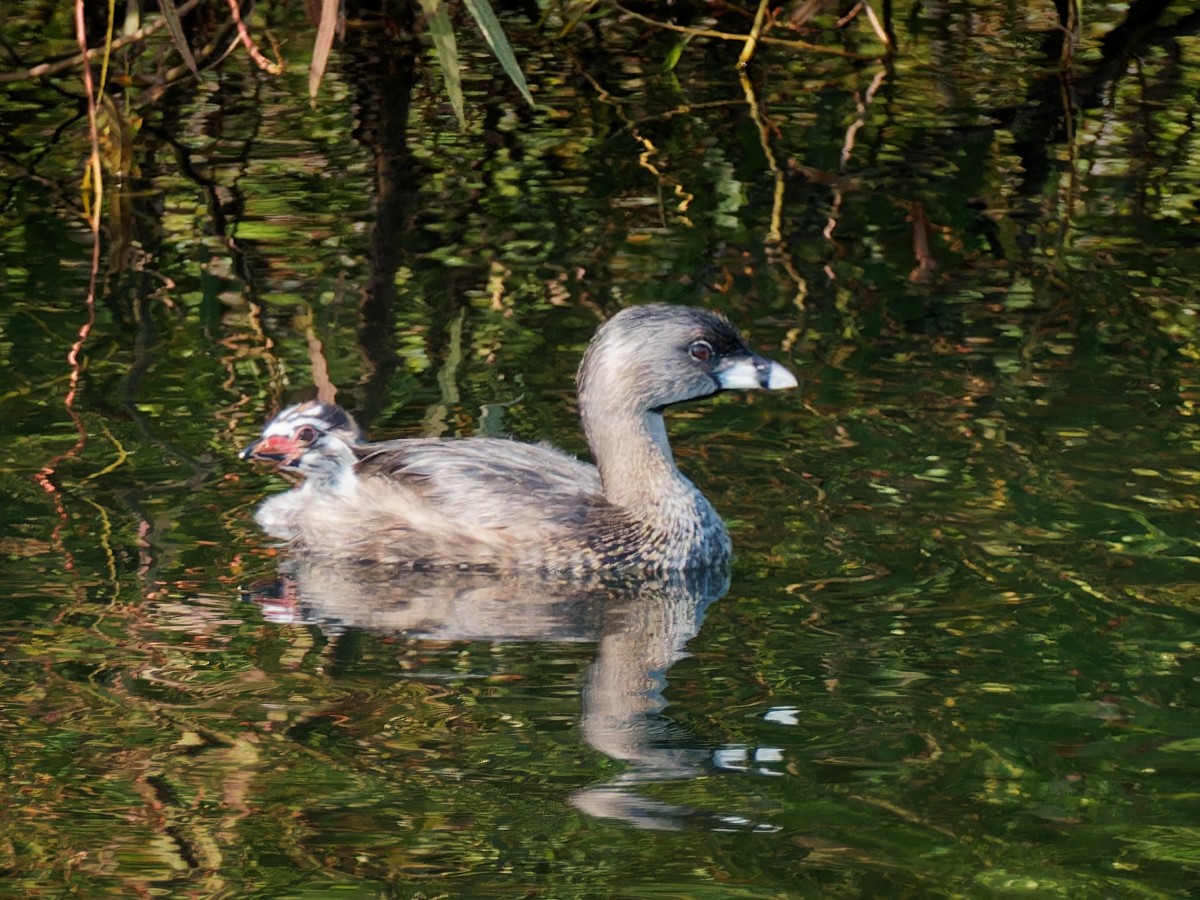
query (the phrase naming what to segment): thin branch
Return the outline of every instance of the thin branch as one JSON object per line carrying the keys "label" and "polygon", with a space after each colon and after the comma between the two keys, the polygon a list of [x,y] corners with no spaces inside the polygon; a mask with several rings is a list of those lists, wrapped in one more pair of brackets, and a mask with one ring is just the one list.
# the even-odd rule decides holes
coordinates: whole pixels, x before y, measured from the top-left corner
{"label": "thin branch", "polygon": [[[145,98],[147,102],[153,104],[169,89],[183,79],[190,76],[187,66],[182,63],[166,71],[150,76],[135,76],[133,80],[135,84],[147,87]],[[224,49],[212,59],[222,41],[233,27],[226,24],[218,37],[210,41],[200,50],[193,54],[203,68],[216,66],[236,50],[240,43],[240,38],[235,34]]]}
{"label": "thin branch", "polygon": [[769,4],[769,0],[760,0],[750,32],[746,39],[737,63],[738,68],[743,68],[748,65],[759,43]]}
{"label": "thin branch", "polygon": [[[54,480],[58,468],[64,460],[78,455],[87,444],[87,430],[74,404],[82,372],[81,354],[95,321],[95,294],[100,262],[101,241],[99,232],[101,205],[103,199],[96,111],[96,94],[90,67],[84,65],[84,81],[87,94],[91,155],[89,161],[95,208],[88,217],[92,235],[92,255],[88,293],[85,301],[86,317],[66,357],[69,368],[68,389],[62,404],[75,426],[77,438],[72,447],[48,461],[34,476],[35,481],[52,499],[58,519],[50,540],[64,555],[64,566],[69,571],[74,571],[73,555],[63,546],[62,535],[69,521],[62,494]],[[74,6],[76,35],[81,48],[87,52],[84,16],[84,0],[75,0]]]}
{"label": "thin branch", "polygon": [[893,50],[892,42],[883,25],[870,3],[864,0],[864,6],[869,21],[878,38],[889,50]]}
{"label": "thin branch", "polygon": [[[91,201],[84,197],[84,206],[93,236],[93,240],[98,244],[100,239],[99,230],[103,199],[103,175],[99,139],[98,112],[98,101],[90,65],[84,65],[82,71],[86,96],[90,145],[90,152],[83,184],[85,188],[90,184],[92,195]],[[87,50],[86,27],[84,17],[84,0],[75,0],[75,20],[77,41],[86,56]]]}
{"label": "thin branch", "polygon": [[[84,52],[69,58],[53,63],[44,63],[21,71],[0,73],[0,83],[4,83],[35,80],[67,70],[99,57],[108,52],[114,52],[131,43],[143,40],[166,26],[166,19],[160,19],[153,23],[112,42],[110,46],[91,49],[83,48]],[[198,5],[202,0],[188,0],[178,7],[177,11],[181,16]]]}
{"label": "thin branch", "polygon": [[238,0],[228,0],[229,7],[243,45],[251,57],[259,67],[273,75],[280,75],[284,70],[282,63],[276,63],[266,58],[258,48],[248,31],[241,16],[241,12]]}
{"label": "thin branch", "polygon": [[307,347],[313,382],[317,388],[317,400],[326,403],[334,403],[336,399],[337,388],[330,377],[328,363],[323,344],[314,327],[310,317],[305,332]]}
{"label": "thin branch", "polygon": [[[617,3],[613,5],[624,14],[654,27],[694,36],[733,41],[743,44],[748,40],[746,35],[678,25],[651,18],[636,12]],[[836,56],[849,59],[867,61],[878,59],[878,56],[866,56],[802,41],[781,39],[764,35],[759,38],[759,43],[790,48],[810,52]]]}
{"label": "thin branch", "polygon": [[807,282],[795,266],[783,241],[782,222],[786,188],[786,177],[777,160],[771,144],[771,126],[758,101],[757,95],[747,74],[743,68],[738,73],[744,96],[751,118],[758,132],[761,148],[766,160],[774,182],[772,207],[768,232],[764,239],[764,247],[768,261],[778,264],[787,276],[793,293],[793,302],[798,309],[803,310],[808,290]]}

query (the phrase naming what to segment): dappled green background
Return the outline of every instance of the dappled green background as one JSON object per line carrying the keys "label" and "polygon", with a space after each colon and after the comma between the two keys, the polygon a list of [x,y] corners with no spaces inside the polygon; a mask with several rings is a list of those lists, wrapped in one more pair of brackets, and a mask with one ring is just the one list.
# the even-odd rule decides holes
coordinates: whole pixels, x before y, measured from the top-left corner
{"label": "dappled green background", "polygon": [[[0,94],[0,445],[2,582],[0,867],[7,890],[33,895],[476,896],[1176,896],[1192,890],[1200,863],[1196,522],[1200,391],[1196,14],[1188,2],[1087,8],[1067,58],[1052,4],[949,2],[892,4],[893,57],[861,15],[838,29],[831,8],[794,33],[819,51],[765,44],[739,79],[736,43],[666,32],[609,5],[563,35],[574,9],[500,10],[538,106],[530,109],[462,18],[466,127],[458,128],[432,54],[387,17],[357,7],[313,105],[306,96],[311,23],[294,4],[259,3],[249,23],[264,48],[274,35],[290,68],[279,78],[257,71],[240,51],[198,79],[155,92],[155,72],[176,62],[162,34],[112,74],[114,136],[93,326],[83,345],[74,396],[67,354],[86,321],[91,248],[79,187],[88,140],[77,69],[34,81],[16,75],[75,48],[69,5],[22,1],[4,19],[6,81]],[[730,521],[738,554],[728,592],[697,612],[698,632],[666,673],[664,745],[692,761],[666,776],[623,783],[650,808],[686,810],[655,831],[647,818],[592,816],[570,798],[638,770],[590,744],[582,719],[590,668],[630,605],[602,595],[572,599],[585,624],[542,641],[438,639],[345,621],[317,623],[267,588],[281,561],[250,515],[282,479],[234,458],[274,410],[327,379],[376,436],[507,434],[585,451],[575,426],[571,372],[603,314],[651,299],[719,307],[802,378],[798,393],[722,398],[671,418],[678,460]],[[675,22],[744,32],[748,15],[700,6],[676,9]],[[358,595],[368,610],[393,588],[376,584]]]}

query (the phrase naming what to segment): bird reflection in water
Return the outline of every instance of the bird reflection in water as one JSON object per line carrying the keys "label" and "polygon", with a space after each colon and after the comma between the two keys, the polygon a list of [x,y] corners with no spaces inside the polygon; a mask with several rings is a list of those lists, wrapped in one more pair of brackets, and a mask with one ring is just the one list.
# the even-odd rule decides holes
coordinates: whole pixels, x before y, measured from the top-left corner
{"label": "bird reflection in water", "polygon": [[433,641],[596,643],[596,652],[583,684],[580,730],[587,745],[627,767],[615,780],[578,789],[568,799],[578,810],[596,817],[622,820],[639,828],[672,830],[690,826],[723,830],[774,831],[774,827],[739,816],[696,809],[643,796],[639,789],[650,784],[681,781],[720,771],[738,771],[745,754],[740,748],[708,746],[664,716],[668,669],[687,655],[686,644],[698,634],[707,608],[729,589],[727,569],[641,575],[639,579],[586,583],[481,573],[407,572],[393,578],[378,569],[296,552],[283,559],[278,580],[256,585],[248,592],[270,622],[315,625],[334,638],[351,629]]}

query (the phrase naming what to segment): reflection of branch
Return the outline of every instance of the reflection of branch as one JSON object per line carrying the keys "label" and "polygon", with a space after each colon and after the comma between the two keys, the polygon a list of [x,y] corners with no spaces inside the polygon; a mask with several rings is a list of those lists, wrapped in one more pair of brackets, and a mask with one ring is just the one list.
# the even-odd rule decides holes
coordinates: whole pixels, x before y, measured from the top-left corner
{"label": "reflection of branch", "polygon": [[[58,520],[51,535],[50,542],[64,552],[64,569],[74,571],[73,555],[62,546],[62,531],[69,521],[62,495],[53,478],[61,461],[78,455],[87,442],[87,432],[82,420],[73,407],[81,374],[80,354],[95,322],[95,292],[100,263],[101,242],[99,230],[103,194],[102,175],[100,169],[95,87],[90,66],[83,66],[84,82],[88,104],[89,135],[91,144],[88,173],[92,181],[94,207],[88,217],[92,240],[92,257],[88,291],[85,301],[86,319],[66,356],[69,367],[68,388],[63,404],[75,427],[77,435],[75,443],[67,450],[48,461],[33,477],[39,485],[52,499]],[[87,52],[84,23],[84,0],[75,0],[74,9],[77,38],[82,49]],[[83,599],[83,588],[77,585],[76,590],[79,599]],[[85,207],[90,205],[85,197]]]}
{"label": "reflection of branch", "polygon": [[[747,35],[679,25],[651,18],[636,12],[616,3],[616,8],[629,17],[646,23],[654,27],[677,32],[697,37],[704,37],[737,42],[743,44],[747,44]],[[760,36],[757,42],[771,45],[865,61],[878,58],[874,56],[866,56],[797,40],[780,39],[767,36]]]}
{"label": "reflection of branch", "polygon": [[794,302],[802,310],[807,292],[807,283],[795,267],[791,259],[782,246],[782,212],[785,198],[786,182],[785,176],[778,164],[770,140],[770,126],[758,103],[753,86],[743,68],[739,72],[739,78],[751,118],[757,128],[761,148],[774,181],[772,208],[770,222],[764,242],[769,257],[781,265],[795,287]]}
{"label": "reflection of branch", "polygon": [[880,42],[890,49],[893,43],[870,3],[862,0],[845,15],[838,20],[837,25],[840,28],[857,16],[860,11],[865,11],[870,24]]}
{"label": "reflection of branch", "polygon": [[770,223],[766,239],[767,243],[778,243],[781,239],[781,221],[785,184],[783,174],[776,160],[770,141],[770,126],[758,103],[753,86],[745,73],[741,71],[739,78],[751,118],[757,129],[761,148],[775,183]]}
{"label": "reflection of branch", "polygon": [[[92,79],[90,66],[85,66],[83,70],[88,102],[88,112],[91,153],[89,161],[89,172],[92,182],[94,208],[88,217],[92,238],[92,255],[89,285],[85,303],[87,317],[67,355],[67,361],[70,368],[68,387],[63,403],[76,428],[77,438],[72,447],[48,461],[34,477],[45,492],[52,496],[58,519],[51,538],[52,543],[60,544],[62,530],[68,519],[61,493],[53,480],[58,466],[63,460],[77,455],[86,444],[87,436],[86,428],[73,406],[81,373],[80,354],[95,322],[95,291],[99,268],[101,244],[99,230],[103,191],[99,157],[99,143],[96,114],[95,87]],[[75,0],[75,23],[78,41],[86,53],[86,38],[84,24],[84,0]],[[65,556],[65,567],[70,571],[73,567],[73,559],[68,552]]]}
{"label": "reflection of branch", "polygon": [[913,240],[913,250],[917,265],[909,274],[909,281],[916,284],[925,284],[932,281],[938,268],[932,245],[932,227],[925,212],[924,204],[919,201],[913,201],[910,206],[909,220],[912,224]]}
{"label": "reflection of branch", "polygon": [[[630,135],[644,149],[637,156],[638,165],[648,171],[655,180],[658,190],[658,205],[661,224],[665,227],[667,223],[667,213],[663,188],[671,182],[666,175],[656,167],[651,158],[661,152],[653,143],[641,133],[636,122],[630,118],[615,97],[594,77],[579,65],[576,70],[597,92],[599,101],[610,104]],[[674,211],[681,222],[689,228],[692,224],[687,212],[696,195],[687,191],[680,182],[676,181],[673,185],[673,194],[680,199]],[[672,115],[696,109],[700,106],[689,106],[682,110],[675,110],[663,115],[664,119]]]}
{"label": "reflection of branch", "polygon": [[306,329],[306,340],[308,349],[312,379],[317,388],[317,399],[326,403],[335,403],[337,389],[330,379],[327,359],[325,355],[323,345],[310,321]]}
{"label": "reflection of branch", "polygon": [[461,397],[457,382],[457,374],[464,357],[462,346],[463,331],[467,309],[462,308],[451,323],[444,366],[437,372],[436,378],[440,391],[440,401],[431,405],[424,416],[422,434],[428,437],[440,437],[446,433],[451,410],[460,402]]}
{"label": "reflection of branch", "polygon": [[[839,161],[839,173],[844,174],[848,166],[855,145],[857,132],[866,124],[866,112],[887,75],[888,70],[882,67],[876,74],[864,95],[856,98],[856,103],[858,115],[847,129]],[[840,208],[843,198],[843,193],[840,180],[834,187],[829,216],[822,234],[827,240],[832,241],[837,225]],[[833,279],[833,268],[827,264],[826,273]]]}
{"label": "reflection of branch", "polygon": [[844,172],[848,163],[855,144],[855,138],[858,130],[865,125],[867,107],[872,103],[875,95],[887,74],[887,68],[881,68],[875,75],[864,96],[856,99],[858,117],[847,130],[839,162],[839,171]]}

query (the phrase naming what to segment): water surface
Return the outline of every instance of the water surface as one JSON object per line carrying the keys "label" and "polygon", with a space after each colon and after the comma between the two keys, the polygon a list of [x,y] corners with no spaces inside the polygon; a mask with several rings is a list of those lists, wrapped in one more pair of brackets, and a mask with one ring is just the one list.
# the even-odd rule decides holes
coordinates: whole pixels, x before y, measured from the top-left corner
{"label": "water surface", "polygon": [[[735,46],[693,40],[665,73],[675,36],[625,21],[522,51],[540,106],[531,112],[471,41],[467,129],[457,130],[431,65],[378,64],[393,49],[363,31],[338,53],[316,106],[305,101],[304,39],[286,45],[294,67],[278,80],[232,64],[152,103],[136,95],[135,162],[106,220],[93,319],[86,305],[91,253],[77,188],[87,135],[62,107],[74,80],[7,85],[0,213],[3,481],[0,665],[4,729],[0,851],[7,890],[33,895],[714,897],[869,896],[1180,896],[1197,874],[1198,499],[1197,176],[1195,15],[1182,6],[1129,31],[1123,10],[1089,10],[1065,79],[1052,9],[1016,3],[991,11],[953,2],[894,5],[898,54],[886,65],[865,21],[805,36],[867,60],[770,47],[739,80]],[[605,590],[468,580],[434,586],[313,567],[279,552],[252,522],[253,508],[285,481],[235,458],[275,409],[324,385],[377,436],[507,434],[587,452],[576,426],[571,374],[596,323],[622,305],[661,300],[720,308],[803,379],[799,392],[725,397],[679,410],[670,420],[677,460],[730,522],[738,555],[731,572]],[[68,26],[33,7],[11,34],[30,63]],[[299,28],[295,12],[267,4],[258,27]],[[66,356],[90,321],[75,367]]]}

